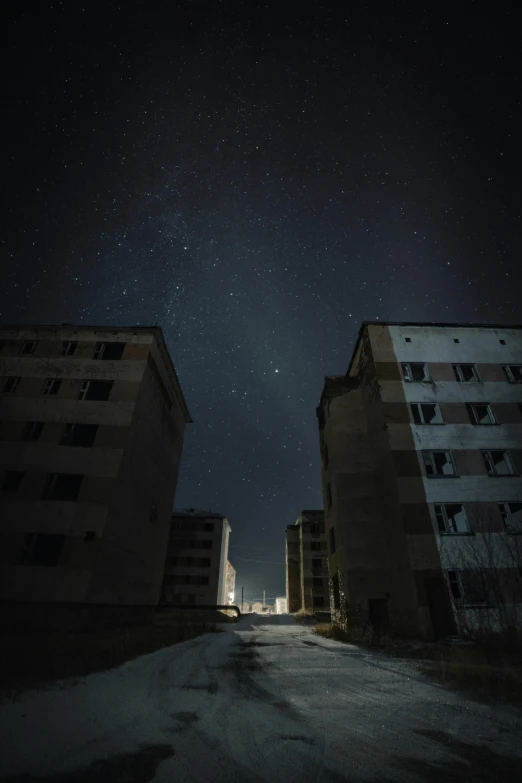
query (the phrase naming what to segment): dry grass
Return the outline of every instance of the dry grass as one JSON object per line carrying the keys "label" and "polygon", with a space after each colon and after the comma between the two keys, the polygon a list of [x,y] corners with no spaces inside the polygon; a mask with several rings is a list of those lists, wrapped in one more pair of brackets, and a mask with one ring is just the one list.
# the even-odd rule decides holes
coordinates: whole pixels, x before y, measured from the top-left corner
{"label": "dry grass", "polygon": [[189,640],[202,634],[218,630],[214,624],[203,621],[194,622],[161,618],[148,625],[90,631],[70,631],[38,630],[22,632],[15,631],[3,633],[0,649],[0,695],[13,696],[19,691],[64,679],[82,677],[93,672],[110,669],[139,656],[173,644]]}
{"label": "dry grass", "polygon": [[420,671],[455,690],[466,691],[482,700],[490,702],[505,702],[522,706],[522,664],[519,656],[496,654],[493,662],[491,652],[481,647],[461,648],[435,648],[428,659],[424,659],[419,667]]}
{"label": "dry grass", "polygon": [[315,625],[313,632],[324,637],[347,643],[356,644],[373,649],[379,649],[400,658],[417,659],[420,672],[455,690],[461,691],[488,703],[503,702],[522,706],[522,654],[518,651],[500,651],[490,646],[471,645],[462,647],[392,638],[387,636],[376,637],[369,626],[357,626],[345,631],[335,624],[328,623]]}
{"label": "dry grass", "polygon": [[313,632],[324,637],[347,643],[358,644],[376,649],[389,649],[392,644],[390,637],[384,634],[380,634],[373,628],[369,625],[361,625],[351,626],[346,630],[333,623],[324,623],[316,625],[313,629]]}
{"label": "dry grass", "polygon": [[300,609],[295,615],[296,622],[301,622],[299,623],[307,622],[315,620],[315,616],[311,611]]}

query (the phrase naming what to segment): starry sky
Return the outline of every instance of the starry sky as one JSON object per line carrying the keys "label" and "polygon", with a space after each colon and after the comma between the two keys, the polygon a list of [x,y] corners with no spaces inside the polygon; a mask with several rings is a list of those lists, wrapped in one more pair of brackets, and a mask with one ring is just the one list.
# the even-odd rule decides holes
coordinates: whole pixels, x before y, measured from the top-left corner
{"label": "starry sky", "polygon": [[357,12],[342,10],[343,3],[242,1],[54,3],[6,2],[1,9],[9,32],[3,72],[9,74],[8,115],[2,131],[3,230],[0,317],[2,323],[159,324],[163,329],[194,420],[187,433],[176,503],[226,513],[232,526],[230,556],[247,599],[284,594],[284,530],[303,508],[322,507],[316,408],[325,375],[345,373],[361,322],[366,319],[519,323],[522,286],[521,239],[521,88],[518,76],[518,28],[511,3],[483,17],[474,1],[458,7],[462,17],[446,14],[440,5],[393,3],[384,17],[361,4]]}

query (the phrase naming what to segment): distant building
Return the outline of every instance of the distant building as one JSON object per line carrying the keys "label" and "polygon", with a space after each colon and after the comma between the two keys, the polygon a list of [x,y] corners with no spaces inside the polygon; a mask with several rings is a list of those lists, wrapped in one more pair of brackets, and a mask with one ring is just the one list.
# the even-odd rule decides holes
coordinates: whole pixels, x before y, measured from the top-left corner
{"label": "distant building", "polygon": [[5,621],[36,622],[70,622],[85,618],[138,619],[149,613],[159,600],[167,540],[185,429],[191,420],[161,329],[154,327],[100,327],[63,325],[59,326],[0,326],[0,533],[1,541],[0,612]]}
{"label": "distant building", "polygon": [[263,612],[263,606],[262,602],[257,601],[259,602],[254,602],[252,605],[252,612],[261,613]]}
{"label": "distant building", "polygon": [[306,510],[301,512],[295,524],[286,527],[286,584],[287,588],[288,612],[293,613],[302,609],[309,611],[329,611],[329,598],[326,537],[325,533],[324,512],[320,510]]}
{"label": "distant building", "polygon": [[162,598],[162,603],[170,604],[213,605],[225,605],[231,603],[227,598],[227,571],[229,536],[231,529],[227,519],[221,514],[193,509],[184,509],[173,513],[170,535],[165,563]]}
{"label": "distant building", "polygon": [[227,560],[226,569],[226,586],[225,591],[227,604],[235,604],[235,588],[236,572],[231,563]]}
{"label": "distant building", "polygon": [[431,638],[460,633],[507,630],[522,626],[522,548],[518,545],[522,524],[522,327],[480,325],[364,322],[346,375],[326,378],[318,411],[333,613],[341,623],[365,621],[403,633]]}
{"label": "distant building", "polygon": [[276,597],[275,608],[276,613],[279,614],[286,614],[287,612],[287,598],[285,597]]}

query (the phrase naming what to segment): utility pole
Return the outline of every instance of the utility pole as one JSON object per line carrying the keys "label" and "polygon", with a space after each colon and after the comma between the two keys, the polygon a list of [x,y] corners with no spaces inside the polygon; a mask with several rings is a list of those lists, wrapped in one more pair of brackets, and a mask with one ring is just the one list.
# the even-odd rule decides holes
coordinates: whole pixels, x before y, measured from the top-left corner
{"label": "utility pole", "polygon": [[243,596],[243,592],[244,588],[242,586],[241,591],[241,596],[242,594],[241,603],[241,612],[243,615],[243,603],[244,605]]}
{"label": "utility pole", "polygon": [[263,609],[267,608],[266,607],[265,592],[267,591],[263,590]]}

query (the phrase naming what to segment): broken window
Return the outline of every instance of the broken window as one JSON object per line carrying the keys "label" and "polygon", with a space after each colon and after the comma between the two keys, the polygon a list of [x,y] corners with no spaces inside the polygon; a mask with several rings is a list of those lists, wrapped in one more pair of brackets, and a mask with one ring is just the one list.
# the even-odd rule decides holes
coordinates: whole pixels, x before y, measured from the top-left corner
{"label": "broken window", "polygon": [[95,346],[93,357],[94,359],[103,360],[120,360],[122,356],[125,346],[125,342],[98,342]]}
{"label": "broken window", "polygon": [[477,370],[475,364],[455,364],[453,368],[457,381],[461,383],[476,382],[480,381]]}
{"label": "broken window", "polygon": [[47,379],[44,383],[41,393],[46,396],[53,396],[57,395],[61,385],[61,380],[57,379]]}
{"label": "broken window", "polygon": [[61,355],[66,356],[71,356],[75,353],[77,345],[77,341],[62,341]]}
{"label": "broken window", "polygon": [[78,400],[107,401],[109,398],[113,384],[113,381],[84,381],[81,386],[78,396]]}
{"label": "broken window", "polygon": [[57,566],[58,564],[65,539],[65,535],[31,534],[26,535],[20,562],[24,565],[35,566]]}
{"label": "broken window", "polygon": [[83,478],[83,475],[75,474],[54,474],[48,474],[42,497],[47,500],[66,501],[76,501],[79,493]]}
{"label": "broken window", "polygon": [[60,443],[63,445],[77,447],[91,447],[94,442],[98,427],[98,425],[71,423],[65,425]]}
{"label": "broken window", "polygon": [[522,532],[522,502],[502,502],[498,504],[505,527],[508,532]]}
{"label": "broken window", "polygon": [[455,476],[456,473],[450,451],[423,451],[422,453],[427,477],[436,477]]}
{"label": "broken window", "polygon": [[37,422],[31,421],[26,423],[22,435],[22,440],[27,441],[37,441],[40,436],[44,426],[44,422]]}
{"label": "broken window", "polygon": [[36,341],[25,341],[22,346],[20,354],[25,355],[31,355],[35,353],[38,342]]}
{"label": "broken window", "polygon": [[411,403],[411,408],[414,421],[417,424],[444,424],[438,404],[430,403]]}
{"label": "broken window", "polygon": [[471,422],[476,425],[482,425],[495,424],[496,422],[493,413],[489,404],[485,403],[469,403],[467,406],[468,413],[470,417]]}
{"label": "broken window", "polygon": [[483,574],[479,571],[455,570],[450,570],[447,573],[451,593],[453,598],[456,603],[471,604],[477,604],[487,602],[487,585]]}
{"label": "broken window", "polygon": [[24,475],[24,471],[5,470],[3,480],[1,487],[1,491],[6,492],[16,492],[19,487]]}
{"label": "broken window", "polygon": [[498,505],[506,529],[510,532],[522,532],[522,502],[500,502]]}
{"label": "broken window", "polygon": [[9,377],[5,379],[2,389],[2,392],[7,393],[14,393],[17,389],[20,381],[20,377]]}
{"label": "broken window", "polygon": [[402,363],[401,367],[403,372],[404,380],[410,382],[426,382],[430,380],[427,365],[424,363]]}
{"label": "broken window", "polygon": [[440,533],[465,533],[469,532],[468,522],[463,504],[435,504],[434,507],[439,530]]}
{"label": "broken window", "polygon": [[522,365],[507,365],[503,366],[503,370],[509,383],[522,383]]}
{"label": "broken window", "polygon": [[482,452],[483,459],[488,473],[491,476],[508,476],[515,475],[513,464],[508,451],[500,450],[488,450]]}

